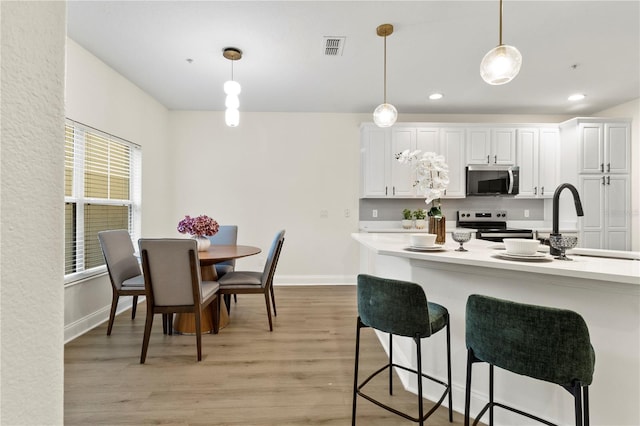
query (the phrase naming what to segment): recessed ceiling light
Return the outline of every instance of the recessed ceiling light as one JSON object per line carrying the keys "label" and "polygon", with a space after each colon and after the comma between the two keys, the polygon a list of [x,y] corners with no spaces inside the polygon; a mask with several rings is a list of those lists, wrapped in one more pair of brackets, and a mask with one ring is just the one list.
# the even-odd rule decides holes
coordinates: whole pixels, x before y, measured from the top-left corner
{"label": "recessed ceiling light", "polygon": [[432,100],[438,100],[443,98],[443,94],[439,93],[433,93],[429,95],[429,99]]}
{"label": "recessed ceiling light", "polygon": [[568,97],[569,102],[570,101],[578,101],[584,99],[586,95],[582,94],[573,94]]}

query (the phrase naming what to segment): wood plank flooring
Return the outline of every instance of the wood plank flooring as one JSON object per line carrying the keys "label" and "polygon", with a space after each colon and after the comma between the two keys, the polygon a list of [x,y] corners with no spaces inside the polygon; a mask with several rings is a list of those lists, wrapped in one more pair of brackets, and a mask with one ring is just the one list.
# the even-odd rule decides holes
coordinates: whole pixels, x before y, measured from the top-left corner
{"label": "wood plank flooring", "polygon": [[[161,316],[156,314],[146,362],[143,366],[139,361],[146,312],[144,304],[139,306],[137,318],[132,321],[129,310],[117,317],[111,337],[106,335],[106,323],[65,345],[65,372],[64,415],[65,425],[330,425],[348,425],[351,421],[353,374],[357,310],[354,286],[287,286],[275,288],[278,316],[274,318],[274,331],[269,333],[264,298],[258,295],[240,295],[237,305],[232,302],[231,323],[217,335],[203,334],[203,360],[196,362],[195,336],[162,335]],[[357,425],[386,426],[415,424],[386,411],[359,397]],[[385,362],[384,352],[371,330],[364,330],[361,341],[361,377],[365,377]],[[398,380],[391,400],[397,408],[417,413],[415,395],[404,391]],[[446,408],[442,407],[426,422],[431,425],[449,425]],[[385,377],[367,386],[381,396],[386,394]],[[462,425],[462,416],[455,412],[453,424]],[[432,405],[426,400],[425,408]]]}

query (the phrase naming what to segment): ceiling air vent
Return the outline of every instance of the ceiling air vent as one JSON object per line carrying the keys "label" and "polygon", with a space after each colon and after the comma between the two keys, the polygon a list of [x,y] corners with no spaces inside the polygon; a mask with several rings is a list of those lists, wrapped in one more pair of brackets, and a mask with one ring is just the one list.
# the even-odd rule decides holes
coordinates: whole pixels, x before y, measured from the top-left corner
{"label": "ceiling air vent", "polygon": [[324,36],[324,56],[342,56],[343,52],[344,45],[346,37]]}

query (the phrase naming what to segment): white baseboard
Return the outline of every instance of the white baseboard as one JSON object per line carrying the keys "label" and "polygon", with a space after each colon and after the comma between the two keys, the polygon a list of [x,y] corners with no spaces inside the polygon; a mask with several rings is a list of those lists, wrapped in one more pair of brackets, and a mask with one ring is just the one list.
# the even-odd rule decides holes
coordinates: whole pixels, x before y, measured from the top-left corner
{"label": "white baseboard", "polygon": [[[96,327],[108,321],[110,310],[110,305],[109,305],[82,318],[64,327],[64,342],[65,344],[86,333]],[[118,304],[116,315],[118,315],[131,308],[132,304],[133,298],[128,297],[126,298],[121,298]],[[145,299],[145,297],[138,297],[138,304],[142,303]]]}
{"label": "white baseboard", "polygon": [[276,275],[274,279],[274,286],[295,285],[355,285],[357,278],[355,275]]}

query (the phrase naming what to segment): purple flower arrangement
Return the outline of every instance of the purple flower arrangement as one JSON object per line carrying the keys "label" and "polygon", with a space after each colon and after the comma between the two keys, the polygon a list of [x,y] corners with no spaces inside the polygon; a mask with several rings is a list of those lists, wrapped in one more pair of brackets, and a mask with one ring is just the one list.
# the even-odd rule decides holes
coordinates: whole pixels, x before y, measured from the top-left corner
{"label": "purple flower arrangement", "polygon": [[177,230],[181,233],[199,237],[206,236],[214,236],[219,230],[219,225],[217,221],[205,215],[201,215],[197,217],[193,218],[187,215],[178,223]]}

